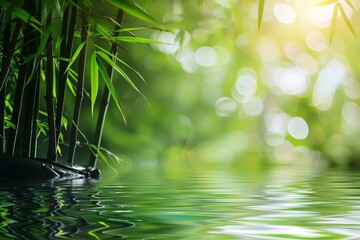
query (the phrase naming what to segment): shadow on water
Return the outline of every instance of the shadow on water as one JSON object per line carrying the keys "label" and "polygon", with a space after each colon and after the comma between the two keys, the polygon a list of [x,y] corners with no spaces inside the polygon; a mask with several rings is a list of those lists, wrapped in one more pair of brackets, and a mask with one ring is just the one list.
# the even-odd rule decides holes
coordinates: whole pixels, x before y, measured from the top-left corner
{"label": "shadow on water", "polygon": [[355,171],[344,171],[309,168],[287,167],[255,171],[247,171],[234,168],[219,168],[177,172],[158,168],[139,169],[99,180],[80,179],[62,182],[50,182],[31,185],[1,185],[0,190],[0,239],[117,239],[121,238],[136,239],[316,239],[356,239],[360,234],[360,174]]}

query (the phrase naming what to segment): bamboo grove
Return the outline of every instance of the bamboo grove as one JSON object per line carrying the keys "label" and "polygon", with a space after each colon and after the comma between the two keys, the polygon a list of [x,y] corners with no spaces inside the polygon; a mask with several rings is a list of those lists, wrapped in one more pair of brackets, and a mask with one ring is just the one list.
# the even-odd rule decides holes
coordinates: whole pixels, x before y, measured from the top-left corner
{"label": "bamboo grove", "polygon": [[[79,143],[79,134],[84,135],[78,127],[83,104],[84,97],[90,100],[92,114],[97,107],[98,115],[93,139],[84,143],[89,147],[91,155],[88,163],[89,167],[95,167],[98,157],[106,159],[114,156],[108,151],[101,148],[101,139],[110,99],[112,99],[125,120],[118,92],[113,83],[114,78],[125,80],[136,91],[141,94],[128,74],[129,71],[143,80],[140,74],[118,56],[118,52],[121,47],[121,42],[148,43],[158,43],[150,39],[137,37],[132,31],[150,27],[164,30],[163,26],[138,5],[129,0],[123,1],[110,0],[104,1],[76,0],[56,0],[52,1],[40,0],[8,1],[0,0],[0,51],[1,55],[0,90],[0,135],[1,153],[5,156],[19,156],[27,158],[37,158],[38,145],[38,136],[42,134],[46,135],[47,151],[47,161],[57,162],[62,148],[61,144],[65,142],[68,146],[67,164],[71,166],[74,162],[76,150]],[[126,14],[142,22],[142,27],[130,29],[123,27],[123,19]],[[64,111],[66,100],[69,96],[73,98],[74,105],[73,112],[66,115]],[[116,10],[113,15],[98,15],[97,10],[104,8]],[[99,18],[107,20],[106,25],[100,23]],[[90,81],[90,89],[85,89],[87,81]],[[69,134],[63,134],[66,130],[69,121]],[[96,104],[96,100],[101,98],[100,106]],[[101,40],[103,44],[97,44]]]}

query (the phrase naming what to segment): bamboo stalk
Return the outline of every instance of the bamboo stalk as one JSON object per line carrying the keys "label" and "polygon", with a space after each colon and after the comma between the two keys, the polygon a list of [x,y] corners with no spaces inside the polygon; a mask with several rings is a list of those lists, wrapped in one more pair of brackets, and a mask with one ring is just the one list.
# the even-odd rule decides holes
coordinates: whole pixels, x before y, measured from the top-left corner
{"label": "bamboo stalk", "polygon": [[[21,155],[27,157],[35,157],[37,145],[37,122],[39,102],[39,91],[40,67],[39,69],[40,61],[36,56],[34,59],[26,63],[31,71],[27,71],[27,82],[24,88],[24,108],[21,109],[22,113],[21,112],[20,124],[22,132],[22,138],[20,147]],[[40,44],[41,38],[40,33],[33,28],[29,28],[31,29],[29,35],[32,45],[28,44],[30,56],[31,55],[35,54]],[[29,7],[29,13],[39,19],[41,18],[42,1],[38,1],[38,4],[31,4]]]}
{"label": "bamboo stalk", "polygon": [[[6,150],[8,154],[14,155],[16,151],[16,147],[19,133],[22,128],[20,126],[20,117],[23,101],[24,91],[24,87],[28,73],[29,69],[28,68],[30,63],[26,64],[20,65],[18,76],[16,83],[14,102],[13,106],[13,110],[11,120],[12,123],[15,127],[15,129],[11,128],[10,127],[7,144],[7,148]],[[24,36],[23,45],[21,51],[21,56],[30,56],[30,47],[27,43],[31,41],[30,34],[33,29],[27,24],[24,31]],[[12,48],[15,48],[18,37],[20,32],[21,26],[18,21],[14,31],[8,56],[12,56],[10,53]],[[28,10],[27,4],[28,0],[24,4],[24,9]],[[8,68],[7,64],[11,65],[10,64],[11,59],[7,58],[6,60],[10,62],[8,63],[6,62],[5,64]],[[21,152],[18,147],[17,153],[20,154]],[[7,69],[6,72],[9,70]]]}
{"label": "bamboo stalk", "polygon": [[[52,36],[51,32],[49,38],[47,42],[47,50],[46,54],[47,62],[46,60],[47,66],[46,64],[47,69],[46,76],[46,95],[45,97],[47,109],[47,116],[49,131],[49,142],[48,146],[47,159],[53,161],[56,159],[57,149],[56,144],[55,121],[54,122],[55,117],[54,113],[53,92],[54,79],[53,78],[53,51]],[[50,26],[52,21],[52,12],[51,10],[47,19],[47,26]]]}
{"label": "bamboo stalk", "polygon": [[[55,125],[56,137],[55,135],[56,147],[57,148],[59,143],[61,130],[62,126],[61,125],[64,108],[64,104],[66,91],[66,84],[68,75],[66,71],[67,65],[68,62],[64,61],[60,61],[59,78],[58,76],[59,82],[57,96],[56,116]],[[76,24],[77,11],[77,7],[73,6],[71,9],[70,22],[68,25],[68,18],[69,12],[70,7],[68,6],[65,11],[64,14],[62,28],[62,32],[61,34],[64,39],[61,44],[61,56],[66,58],[70,58],[71,52],[72,52],[73,42]],[[58,155],[56,153],[54,161],[58,161],[57,160]],[[74,0],[75,4],[78,2]]]}
{"label": "bamboo stalk", "polygon": [[[88,165],[95,169],[96,165],[96,164],[99,154],[98,154],[101,144],[102,135],[107,113],[110,100],[110,94],[108,89],[105,85],[101,103],[101,104],[99,112],[95,131],[94,141],[96,145],[96,149],[92,154],[91,152],[89,163]],[[124,12],[121,8],[118,11],[117,17],[119,25],[115,25],[114,37],[119,36],[120,31],[120,25],[121,25],[123,21]],[[109,63],[107,67],[107,72],[109,76],[112,82],[114,69],[113,68]],[[117,53],[117,49],[118,43],[114,42],[111,47],[111,54],[115,55],[116,57]],[[112,60],[115,61],[115,59]]]}
{"label": "bamboo stalk", "polygon": [[[6,82],[3,87],[0,91],[0,108],[1,112],[0,117],[0,135],[1,133],[0,140],[0,144],[1,152],[5,154],[6,149],[5,120],[6,108],[5,104],[6,98]],[[4,37],[2,49],[7,49],[9,48],[11,32],[11,26],[9,22],[5,27],[4,32]],[[2,69],[4,69],[5,60],[6,56],[4,55],[2,59]]]}
{"label": "bamboo stalk", "polygon": [[78,76],[77,88],[75,105],[74,110],[72,125],[70,139],[68,163],[72,165],[74,161],[75,153],[77,142],[78,130],[78,126],[80,115],[82,103],[84,87],[86,57],[89,27],[86,21],[83,17],[83,23],[81,31],[81,42],[86,42],[80,53],[79,65]]}

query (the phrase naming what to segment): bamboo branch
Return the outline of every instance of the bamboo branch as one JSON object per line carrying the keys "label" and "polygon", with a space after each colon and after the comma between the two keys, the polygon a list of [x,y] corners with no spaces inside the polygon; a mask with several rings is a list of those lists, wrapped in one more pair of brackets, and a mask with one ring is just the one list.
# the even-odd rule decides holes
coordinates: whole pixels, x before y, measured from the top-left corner
{"label": "bamboo branch", "polygon": [[[98,154],[101,143],[102,135],[108,108],[110,100],[110,94],[108,89],[105,85],[100,108],[95,132],[94,141],[96,145],[96,149],[93,154],[92,152],[91,154],[89,162],[89,166],[95,168],[96,164],[99,154]],[[125,12],[121,9],[118,10],[118,15],[117,17],[119,25],[115,25],[115,30],[114,37],[119,36],[119,31],[122,24],[124,13]],[[107,72],[111,81],[113,78],[113,68],[109,63],[107,67]],[[111,52],[115,57],[117,54],[117,48],[118,44],[115,42],[113,42],[111,48]],[[115,61],[115,59],[112,60]]]}
{"label": "bamboo branch", "polygon": [[77,128],[79,121],[82,103],[84,87],[85,72],[86,60],[86,53],[88,37],[89,26],[88,26],[86,21],[84,17],[83,20],[83,25],[81,31],[81,42],[85,42],[85,44],[80,53],[79,67],[78,74],[78,79],[76,96],[76,100],[74,110],[70,140],[69,152],[68,163],[72,165],[74,160],[76,147],[77,143],[78,130]]}

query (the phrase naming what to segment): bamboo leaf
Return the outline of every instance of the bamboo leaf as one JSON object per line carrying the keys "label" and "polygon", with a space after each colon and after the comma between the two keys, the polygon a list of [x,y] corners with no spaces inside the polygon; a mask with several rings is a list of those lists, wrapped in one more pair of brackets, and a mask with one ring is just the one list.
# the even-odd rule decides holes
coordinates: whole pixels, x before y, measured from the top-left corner
{"label": "bamboo leaf", "polygon": [[325,0],[314,4],[313,6],[315,7],[319,7],[329,5],[335,3],[339,2],[337,1],[339,0]]}
{"label": "bamboo leaf", "polygon": [[62,116],[61,120],[63,127],[64,125],[65,130],[67,130],[68,123],[67,119],[63,116]]}
{"label": "bamboo leaf", "polygon": [[351,1],[352,0],[345,0],[345,1],[349,7],[351,7],[354,11],[355,9],[355,8]]}
{"label": "bamboo leaf", "polygon": [[98,76],[98,67],[96,59],[97,59],[96,51],[94,51],[91,56],[91,112],[93,115],[93,112],[98,91],[98,81],[99,83]]}
{"label": "bamboo leaf", "polygon": [[142,79],[143,82],[145,82],[145,80],[140,73],[133,68],[124,61],[118,57],[111,53],[105,49],[97,45],[94,46],[99,49],[110,57],[115,59],[122,64],[131,70]]}
{"label": "bamboo leaf", "polygon": [[104,53],[100,51],[100,52],[96,53],[102,58],[111,66],[126,80],[131,87],[135,90],[146,100],[145,96],[144,96],[136,86],[125,72],[118,66]]}
{"label": "bamboo leaf", "polygon": [[117,39],[115,40],[121,41],[133,43],[143,43],[160,44],[170,44],[168,43],[167,43],[151,39],[145,38],[136,37],[124,36],[118,36],[113,38]]}
{"label": "bamboo leaf", "polygon": [[329,41],[329,46],[331,43],[334,35],[336,24],[338,13],[339,3],[338,3],[334,6],[332,19],[331,23],[331,27]]}
{"label": "bamboo leaf", "polygon": [[112,82],[107,73],[102,63],[98,60],[98,68],[101,75],[104,80],[107,87],[108,88],[111,95],[115,102],[115,103],[119,110],[123,118],[125,123],[126,123],[125,115],[124,115],[122,107],[120,101],[119,97]]}
{"label": "bamboo leaf", "polygon": [[259,0],[258,13],[258,28],[259,30],[262,22],[263,14],[264,10],[265,0]]}
{"label": "bamboo leaf", "polygon": [[347,16],[343,7],[339,2],[338,5],[339,5],[338,7],[343,18],[346,24],[349,29],[353,34],[355,37],[356,35],[355,31],[348,17]]}
{"label": "bamboo leaf", "polygon": [[107,0],[107,2],[116,7],[121,9],[127,13],[137,18],[155,26],[158,27],[163,30],[166,30],[165,26],[158,21],[150,15],[143,9],[132,1],[130,0],[122,0],[120,1],[116,0]]}
{"label": "bamboo leaf", "polygon": [[109,30],[102,26],[103,25],[96,24],[96,29],[105,39],[110,40],[115,40],[113,36],[109,33]]}
{"label": "bamboo leaf", "polygon": [[40,32],[42,32],[41,28],[41,23],[35,18],[28,13],[28,12],[21,8],[17,7],[16,6],[13,12],[12,12],[14,16],[18,17],[20,19],[24,22],[26,23],[30,23],[31,26],[35,29]]}
{"label": "bamboo leaf", "polygon": [[67,72],[74,62],[80,53],[86,42],[82,42],[82,44],[81,42],[75,51],[72,57],[71,58],[67,68],[66,68],[65,72]]}

